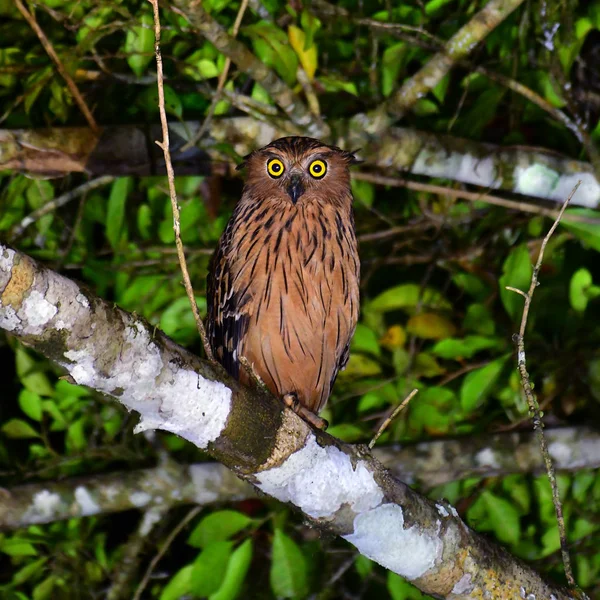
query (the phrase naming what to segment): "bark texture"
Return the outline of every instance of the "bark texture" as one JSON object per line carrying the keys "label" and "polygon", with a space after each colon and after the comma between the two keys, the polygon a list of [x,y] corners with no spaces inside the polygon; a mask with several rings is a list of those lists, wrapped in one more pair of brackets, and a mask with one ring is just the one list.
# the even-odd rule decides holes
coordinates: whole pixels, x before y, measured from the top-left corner
{"label": "bark texture", "polygon": [[[543,581],[535,571],[466,526],[451,505],[436,503],[418,494],[399,481],[364,448],[345,445],[325,433],[311,430],[308,425],[274,398],[260,390],[244,388],[211,365],[187,352],[148,324],[85,291],[74,282],[35,263],[32,259],[0,244],[0,326],[63,367],[74,381],[113,396],[127,408],[137,410],[142,418],[136,430],[149,428],[170,430],[195,444],[264,492],[299,509],[316,526],[346,539],[365,555],[407,579],[424,592],[451,599],[484,598],[501,600],[526,597],[563,599],[579,597],[577,593]],[[79,503],[90,511],[94,504],[88,490],[79,491]]]}

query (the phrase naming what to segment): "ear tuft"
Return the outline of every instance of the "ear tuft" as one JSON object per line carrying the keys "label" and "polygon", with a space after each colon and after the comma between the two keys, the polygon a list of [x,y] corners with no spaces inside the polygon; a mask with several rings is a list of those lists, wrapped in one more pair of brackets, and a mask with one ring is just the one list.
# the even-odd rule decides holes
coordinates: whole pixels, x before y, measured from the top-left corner
{"label": "ear tuft", "polygon": [[236,166],[235,171],[239,171],[247,167],[248,159],[252,156],[253,152],[242,157],[242,161]]}
{"label": "ear tuft", "polygon": [[348,166],[352,166],[360,164],[362,164],[364,161],[361,160],[356,158],[354,155],[360,151],[360,148],[357,149],[352,151],[346,151],[343,153],[343,157],[346,161],[348,165]]}

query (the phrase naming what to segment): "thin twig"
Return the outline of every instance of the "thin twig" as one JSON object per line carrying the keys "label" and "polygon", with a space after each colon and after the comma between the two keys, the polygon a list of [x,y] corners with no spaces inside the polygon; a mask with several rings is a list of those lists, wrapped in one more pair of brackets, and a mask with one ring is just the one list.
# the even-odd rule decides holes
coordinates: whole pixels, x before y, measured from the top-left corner
{"label": "thin twig", "polygon": [[156,143],[163,151],[169,186],[170,196],[173,214],[173,226],[178,256],[185,288],[188,296],[199,334],[201,338],[207,358],[214,363],[214,359],[198,309],[186,262],[184,248],[180,233],[180,215],[174,180],[174,174],[169,147],[169,132],[165,107],[162,59],[160,44],[161,32],[158,0],[147,0],[152,4],[154,17],[155,31],[155,48],[157,67],[157,82],[160,118],[162,127],[163,142],[156,141]]}
{"label": "thin twig", "polygon": [[329,128],[317,122],[302,100],[291,88],[260,60],[242,43],[228,34],[214,18],[206,10],[200,2],[189,2],[189,0],[173,0],[171,4],[171,10],[187,19],[195,30],[214,45],[220,53],[228,57],[237,65],[239,69],[264,88],[275,102],[286,114],[291,123],[301,130],[315,137],[327,137],[329,133]]}
{"label": "thin twig", "polygon": [[[226,58],[223,69],[219,77],[217,87],[203,123],[192,139],[183,146],[180,151],[184,152],[197,144],[205,134],[208,129],[217,105],[221,99],[222,94],[228,75],[232,60],[228,56]],[[238,33],[244,14],[248,5],[248,0],[242,0],[234,24],[232,32],[232,38],[236,37]]]}
{"label": "thin twig", "polygon": [[35,210],[25,217],[9,231],[8,238],[13,241],[24,233],[29,226],[45,215],[65,205],[75,199],[80,197],[93,190],[108,184],[115,180],[114,176],[104,175],[83,184],[57,197]]}
{"label": "thin twig", "polygon": [[[473,202],[481,202],[523,212],[542,215],[551,218],[557,218],[561,211],[559,211],[524,202],[504,198],[488,194],[455,189],[443,186],[419,182],[367,172],[357,172],[352,176],[356,179],[362,180],[381,185],[387,185],[393,187],[404,187],[408,189],[463,199]],[[566,213],[562,218],[563,221],[588,223],[600,226],[600,220],[584,216]],[[361,240],[365,241],[370,238],[366,234]]]}
{"label": "thin twig", "polygon": [[55,65],[60,74],[65,81],[74,99],[85,118],[91,130],[97,135],[100,130],[91,112],[73,80],[65,68],[53,47],[36,20],[34,15],[28,11],[21,0],[15,0],[16,6],[32,29],[33,29],[45,50]]}
{"label": "thin twig", "polygon": [[[164,555],[176,537],[185,527],[203,508],[202,506],[197,506],[191,510],[181,522],[174,528],[150,563],[137,589],[136,590],[132,600],[140,600],[143,592],[146,587],[155,568],[158,563]],[[148,0],[154,5],[157,0]]]}
{"label": "thin twig", "polygon": [[166,515],[170,507],[163,505],[153,506],[144,512],[136,530],[130,537],[125,546],[122,558],[119,561],[114,571],[111,585],[106,594],[106,600],[119,600],[129,598],[131,593],[131,583],[138,571],[143,556],[143,552],[149,536]]}
{"label": "thin twig", "polygon": [[523,296],[525,300],[519,332],[515,337],[518,355],[517,361],[522,385],[529,407],[530,414],[533,421],[533,427],[539,442],[547,473],[551,485],[554,504],[557,518],[561,549],[566,578],[570,586],[576,586],[572,571],[571,562],[567,543],[564,520],[553,462],[548,450],[547,442],[543,430],[543,423],[537,399],[533,393],[529,375],[527,371],[524,338],[530,307],[534,292],[538,284],[538,278],[542,263],[546,246],[557,227],[566,208],[582,182],[580,180],[575,186],[563,205],[555,221],[542,242],[538,258],[533,271],[529,289],[527,293],[513,287],[506,286],[507,289]]}
{"label": "thin twig", "polygon": [[405,409],[414,396],[418,393],[418,389],[414,388],[410,393],[403,401],[399,406],[395,408],[391,415],[384,421],[375,435],[368,445],[369,450],[372,449],[379,438],[384,432],[401,411]]}

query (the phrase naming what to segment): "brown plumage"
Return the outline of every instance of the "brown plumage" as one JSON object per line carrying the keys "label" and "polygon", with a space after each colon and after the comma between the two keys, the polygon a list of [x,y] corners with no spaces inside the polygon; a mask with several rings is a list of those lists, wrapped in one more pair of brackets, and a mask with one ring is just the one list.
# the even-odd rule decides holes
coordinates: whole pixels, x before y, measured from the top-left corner
{"label": "brown plumage", "polygon": [[359,310],[359,264],[353,218],[349,166],[356,162],[353,154],[307,137],[289,137],[279,139],[245,157],[248,174],[242,196],[222,236],[209,268],[207,332],[215,357],[231,375],[247,383],[249,375],[239,361],[243,355],[272,392],[279,397],[294,396],[308,411],[317,414],[325,405],[339,370],[348,362],[350,341],[355,329]]}

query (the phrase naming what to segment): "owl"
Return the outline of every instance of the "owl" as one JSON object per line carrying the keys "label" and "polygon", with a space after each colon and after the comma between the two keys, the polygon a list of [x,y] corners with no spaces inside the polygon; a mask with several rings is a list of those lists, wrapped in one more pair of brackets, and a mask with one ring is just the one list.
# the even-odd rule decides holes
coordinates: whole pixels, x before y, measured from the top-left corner
{"label": "owl", "polygon": [[352,153],[307,137],[285,137],[249,154],[238,168],[247,168],[247,177],[241,199],[228,223],[210,263],[207,290],[208,309],[207,334],[215,357],[231,375],[247,384],[253,371],[273,393],[306,419],[319,427],[326,423],[316,417],[326,404],[339,371],[347,365],[350,343],[358,319],[360,266],[355,235],[349,167],[358,162]]}

